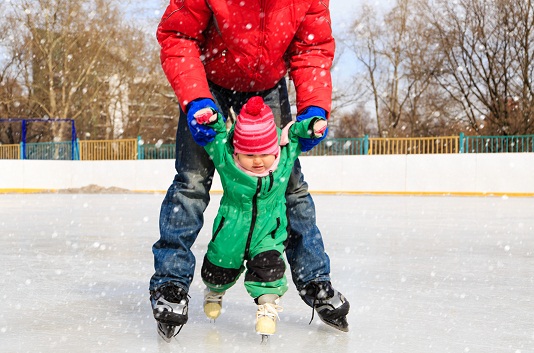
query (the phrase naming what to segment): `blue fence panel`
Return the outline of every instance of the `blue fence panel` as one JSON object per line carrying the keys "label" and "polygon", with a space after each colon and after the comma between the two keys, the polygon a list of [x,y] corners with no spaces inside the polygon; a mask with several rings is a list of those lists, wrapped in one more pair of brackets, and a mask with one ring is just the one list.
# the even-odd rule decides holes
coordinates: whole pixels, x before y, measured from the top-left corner
{"label": "blue fence panel", "polygon": [[522,135],[520,136],[463,136],[463,153],[511,153],[534,152],[534,135]]}
{"label": "blue fence panel", "polygon": [[139,151],[138,158],[141,159],[175,159],[175,144],[150,145],[144,144],[139,147]]}
{"label": "blue fence panel", "polygon": [[361,138],[339,138],[325,139],[318,145],[310,151],[303,154],[303,155],[308,156],[316,156],[339,155],[360,155],[367,154],[368,148],[368,140],[366,136]]}
{"label": "blue fence panel", "polygon": [[24,147],[24,159],[37,160],[71,160],[73,155],[72,150],[73,145],[71,141],[66,142],[54,142],[32,143],[26,143]]}

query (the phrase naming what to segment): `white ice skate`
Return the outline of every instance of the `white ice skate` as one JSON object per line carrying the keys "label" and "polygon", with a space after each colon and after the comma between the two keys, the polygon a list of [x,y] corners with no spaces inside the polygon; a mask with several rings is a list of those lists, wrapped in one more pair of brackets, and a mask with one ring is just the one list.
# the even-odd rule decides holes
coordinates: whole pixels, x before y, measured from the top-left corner
{"label": "white ice skate", "polygon": [[216,292],[209,290],[207,287],[204,291],[204,311],[207,317],[211,320],[215,320],[220,316],[222,309],[222,298],[226,291],[220,292]]}
{"label": "white ice skate", "polygon": [[278,305],[279,299],[278,295],[272,294],[267,294],[259,297],[257,301],[258,305],[258,308],[256,316],[256,332],[261,335],[262,339],[261,343],[267,343],[268,337],[276,332],[276,322],[279,318],[278,313],[283,311],[282,307]]}

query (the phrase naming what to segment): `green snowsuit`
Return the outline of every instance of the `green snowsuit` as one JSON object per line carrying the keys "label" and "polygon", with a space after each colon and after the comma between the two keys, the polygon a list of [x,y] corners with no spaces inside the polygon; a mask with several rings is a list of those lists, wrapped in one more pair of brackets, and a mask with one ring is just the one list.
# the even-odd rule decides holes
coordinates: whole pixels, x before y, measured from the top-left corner
{"label": "green snowsuit", "polygon": [[[252,297],[256,298],[264,294],[272,294],[283,295],[287,289],[287,281],[285,275],[285,263],[283,257],[288,231],[285,194],[294,163],[301,151],[298,137],[309,138],[308,127],[313,119],[294,123],[289,130],[289,144],[280,147],[280,159],[276,170],[263,177],[257,177],[246,174],[236,166],[233,157],[234,150],[232,143],[233,127],[228,134],[223,119],[219,116],[218,120],[210,125],[217,133],[214,141],[206,145],[205,149],[212,159],[221,179],[224,192],[221,200],[219,209],[213,225],[213,234],[203,264],[201,273],[204,283],[212,290],[220,292],[230,288],[244,270],[246,260],[245,288]],[[280,142],[281,130],[277,129]]]}

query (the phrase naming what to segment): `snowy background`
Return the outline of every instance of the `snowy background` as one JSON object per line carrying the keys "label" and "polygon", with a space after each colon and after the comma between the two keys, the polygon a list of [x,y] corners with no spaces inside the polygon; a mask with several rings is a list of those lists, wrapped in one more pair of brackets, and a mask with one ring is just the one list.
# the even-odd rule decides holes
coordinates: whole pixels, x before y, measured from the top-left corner
{"label": "snowy background", "polygon": [[[254,332],[255,306],[244,290],[242,280],[224,296],[225,313],[212,324],[202,312],[202,287],[198,272],[190,291],[190,321],[170,345],[157,336],[148,298],[148,281],[153,272],[151,247],[158,237],[158,214],[163,194],[0,194],[0,258],[2,262],[0,281],[0,352],[248,352],[252,349],[264,352],[422,352],[504,352],[519,353],[534,352],[534,301],[534,198],[369,196],[315,196],[319,224],[331,259],[333,283],[351,301],[350,332],[342,333],[322,324],[316,316],[310,326],[311,310],[299,298],[293,286],[282,299],[283,308],[277,332],[264,347]],[[214,195],[206,214],[206,227],[200,234],[194,249],[198,260],[203,257],[220,196]]]}

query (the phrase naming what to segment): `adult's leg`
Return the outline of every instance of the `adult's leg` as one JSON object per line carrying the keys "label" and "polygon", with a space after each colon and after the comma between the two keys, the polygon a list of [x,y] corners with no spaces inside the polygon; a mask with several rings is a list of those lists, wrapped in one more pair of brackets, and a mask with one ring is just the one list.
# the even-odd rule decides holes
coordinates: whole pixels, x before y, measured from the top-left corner
{"label": "adult's leg", "polygon": [[[300,161],[297,160],[293,169],[286,194],[287,207],[290,230],[286,251],[286,255],[291,271],[293,281],[299,291],[312,281],[330,281],[330,260],[325,250],[321,234],[316,224],[315,206],[312,198],[308,191],[308,186],[301,171]],[[285,125],[292,120],[286,83],[283,79],[277,86],[276,92],[271,93],[271,97],[264,100],[272,105],[276,106],[281,115],[281,126]]]}
{"label": "adult's leg", "polygon": [[[308,186],[301,171],[300,162],[297,158],[292,172],[286,193],[287,209],[290,229],[286,251],[286,255],[291,269],[292,278],[303,301],[317,312],[321,320],[326,324],[342,331],[348,331],[348,323],[346,317],[350,308],[350,304],[342,294],[333,288],[330,282],[330,260],[325,251],[321,234],[316,224],[316,215],[314,202],[308,191]],[[283,96],[287,97],[287,89],[280,85],[281,106],[290,104]]]}
{"label": "adult's leg", "polygon": [[181,110],[178,124],[176,142],[176,157],[175,166],[177,174],[167,192],[161,206],[159,223],[160,227],[160,238],[153,246],[155,272],[150,281],[150,290],[152,291],[168,283],[174,284],[187,292],[193,278],[195,267],[195,258],[191,248],[203,224],[203,214],[209,202],[209,193],[214,171],[214,166],[203,148],[195,143],[188,128],[186,115]]}
{"label": "adult's leg", "polygon": [[301,171],[300,161],[297,159],[294,166],[286,194],[287,207],[290,226],[290,232],[286,251],[286,255],[291,268],[292,279],[299,291],[312,281],[330,281],[330,260],[325,250],[321,234],[316,224],[316,217],[315,206],[312,198],[308,191],[308,186]]}

